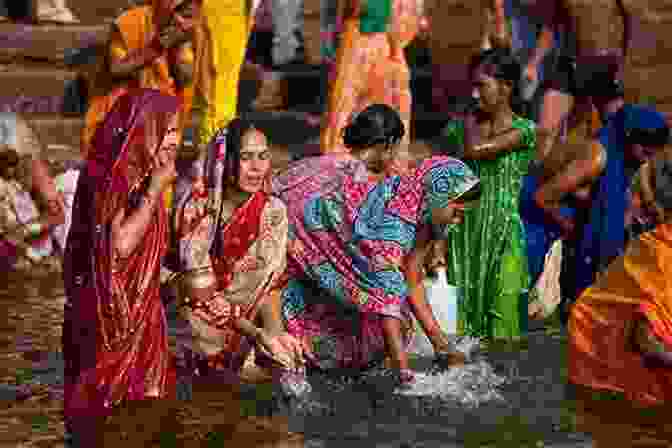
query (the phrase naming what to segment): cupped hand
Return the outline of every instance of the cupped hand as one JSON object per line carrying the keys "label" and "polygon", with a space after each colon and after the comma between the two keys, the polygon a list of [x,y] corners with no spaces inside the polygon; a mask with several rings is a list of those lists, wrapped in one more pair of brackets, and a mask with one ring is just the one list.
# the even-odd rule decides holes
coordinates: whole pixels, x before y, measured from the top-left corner
{"label": "cupped hand", "polygon": [[288,333],[284,332],[274,335],[269,334],[266,330],[261,330],[257,341],[260,351],[287,370],[300,372],[305,370],[306,359],[312,357],[311,353],[302,342]]}

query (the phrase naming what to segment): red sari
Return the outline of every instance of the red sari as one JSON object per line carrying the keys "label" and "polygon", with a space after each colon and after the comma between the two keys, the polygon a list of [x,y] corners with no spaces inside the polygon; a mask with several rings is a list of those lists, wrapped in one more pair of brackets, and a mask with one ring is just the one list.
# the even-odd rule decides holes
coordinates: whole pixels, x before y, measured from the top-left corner
{"label": "red sari", "polygon": [[137,400],[150,397],[165,397],[173,393],[174,379],[168,345],[166,318],[159,294],[160,264],[168,245],[168,219],[164,208],[158,207],[138,247],[126,258],[118,257],[112,247],[111,221],[122,209],[128,217],[139,206],[151,164],[152,155],[165,135],[170,118],[179,110],[179,100],[155,90],[141,89],[120,97],[93,139],[95,150],[80,177],[73,210],[72,223],[64,261],[64,280],[67,298],[63,335],[63,349],[65,361],[65,399],[64,408],[66,424],[88,426],[85,422],[108,414],[113,406],[125,400]]}

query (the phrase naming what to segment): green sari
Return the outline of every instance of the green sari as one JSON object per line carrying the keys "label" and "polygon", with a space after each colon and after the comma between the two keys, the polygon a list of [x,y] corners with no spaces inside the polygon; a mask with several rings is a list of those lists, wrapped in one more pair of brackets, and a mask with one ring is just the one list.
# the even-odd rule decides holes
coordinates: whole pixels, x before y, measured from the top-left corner
{"label": "green sari", "polygon": [[[493,160],[468,161],[467,163],[481,180],[482,195],[479,203],[466,211],[463,225],[453,228],[448,241],[447,272],[449,282],[462,290],[461,299],[458,305],[458,330],[461,334],[496,339],[513,339],[521,336],[527,332],[527,299],[530,280],[527,266],[524,227],[518,212],[519,197],[523,179],[534,156],[535,144],[535,131],[533,121],[514,116],[513,128],[522,130],[523,135],[520,147]],[[451,145],[464,145],[464,127],[462,122],[453,121],[443,130],[443,139]]]}

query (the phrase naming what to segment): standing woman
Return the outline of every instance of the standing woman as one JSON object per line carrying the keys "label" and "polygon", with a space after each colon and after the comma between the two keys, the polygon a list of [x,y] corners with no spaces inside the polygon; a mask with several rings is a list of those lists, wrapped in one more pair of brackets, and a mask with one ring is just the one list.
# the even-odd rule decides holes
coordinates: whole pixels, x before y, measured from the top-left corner
{"label": "standing woman", "polygon": [[[344,29],[337,52],[336,73],[330,87],[328,107],[321,135],[321,149],[323,153],[348,152],[342,141],[343,130],[354,115],[373,103],[386,104],[400,113],[405,129],[410,130],[411,101],[410,82],[410,73],[403,49],[418,35],[421,19],[421,2],[417,0],[341,0],[339,16],[344,18]],[[404,137],[400,150],[399,170],[408,170],[407,152],[411,134],[409,130]]]}
{"label": "standing woman", "polygon": [[459,308],[459,321],[465,333],[488,338],[517,338],[526,332],[527,294],[529,283],[525,252],[525,238],[523,225],[518,212],[518,200],[522,182],[535,149],[534,123],[517,115],[514,111],[518,98],[518,84],[522,67],[507,49],[491,49],[473,59],[471,67],[472,79],[479,97],[479,110],[468,114],[463,122],[452,121],[444,133],[450,142],[464,146],[464,156],[482,181],[483,189],[479,204],[465,213],[464,225],[454,232],[448,242],[448,273],[450,282],[463,289],[463,301]]}
{"label": "standing woman", "polygon": [[[165,398],[174,393],[174,377],[168,345],[166,319],[159,293],[160,262],[168,247],[168,216],[161,204],[162,195],[175,178],[174,158],[178,142],[179,99],[156,90],[140,89],[120,97],[96,133],[92,142],[95,149],[79,179],[64,262],[64,280],[67,298],[63,334],[63,349],[65,361],[65,401],[64,408],[66,424],[81,440],[81,446],[100,446],[103,419],[122,403],[141,405],[149,400]],[[156,434],[146,430],[148,439]]]}

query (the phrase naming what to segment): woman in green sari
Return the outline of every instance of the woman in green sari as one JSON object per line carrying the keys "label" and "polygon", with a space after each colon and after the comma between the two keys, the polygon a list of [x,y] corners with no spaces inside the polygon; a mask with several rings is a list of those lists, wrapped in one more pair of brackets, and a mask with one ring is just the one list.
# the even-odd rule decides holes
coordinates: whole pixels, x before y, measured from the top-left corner
{"label": "woman in green sari", "polygon": [[447,270],[449,282],[461,288],[462,297],[458,307],[458,330],[463,333],[489,339],[516,339],[527,331],[527,298],[529,285],[524,228],[518,212],[518,203],[522,180],[534,155],[535,143],[534,123],[515,114],[522,67],[507,49],[491,49],[483,52],[473,60],[470,69],[477,106],[465,114],[464,119],[450,122],[444,132],[444,138],[452,146],[457,145],[462,148],[467,162],[482,180],[481,200],[465,212],[464,226],[456,227],[447,243]]}

